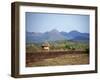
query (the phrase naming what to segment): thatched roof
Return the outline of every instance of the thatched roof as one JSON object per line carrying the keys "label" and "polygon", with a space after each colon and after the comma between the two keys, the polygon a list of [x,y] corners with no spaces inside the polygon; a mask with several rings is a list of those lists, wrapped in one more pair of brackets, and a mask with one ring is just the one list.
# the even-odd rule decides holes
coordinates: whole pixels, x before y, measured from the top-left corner
{"label": "thatched roof", "polygon": [[45,42],[41,45],[44,47],[45,45],[45,47],[49,47],[51,45],[47,42]]}

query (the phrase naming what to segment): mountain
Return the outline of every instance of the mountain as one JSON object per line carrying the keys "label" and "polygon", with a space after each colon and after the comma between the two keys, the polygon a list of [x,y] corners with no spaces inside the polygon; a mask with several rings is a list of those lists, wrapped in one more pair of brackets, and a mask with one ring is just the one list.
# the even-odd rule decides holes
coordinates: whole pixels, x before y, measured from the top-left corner
{"label": "mountain", "polygon": [[78,37],[73,37],[75,38],[71,39],[72,41],[83,42],[89,42],[89,37],[81,36],[76,36]]}
{"label": "mountain", "polygon": [[76,37],[77,36],[81,36],[82,34],[80,32],[76,31],[72,31],[68,33],[69,36],[73,38],[73,36]]}
{"label": "mountain", "polygon": [[26,32],[26,41],[27,43],[40,42],[46,40],[42,38],[43,34],[41,33],[30,32]]}
{"label": "mountain", "polygon": [[35,32],[26,32],[26,42],[29,43],[33,43],[33,42],[37,43],[47,41],[52,41],[63,40],[67,40],[80,41],[87,41],[85,42],[89,41],[89,33],[83,33],[76,31],[70,31],[69,33],[65,32],[59,32],[58,30],[54,29],[52,30],[47,32],[41,33],[36,32],[38,33]]}
{"label": "mountain", "polygon": [[46,40],[51,41],[62,40],[66,39],[65,38],[58,30],[54,29],[48,32],[44,33],[44,36],[46,36]]}

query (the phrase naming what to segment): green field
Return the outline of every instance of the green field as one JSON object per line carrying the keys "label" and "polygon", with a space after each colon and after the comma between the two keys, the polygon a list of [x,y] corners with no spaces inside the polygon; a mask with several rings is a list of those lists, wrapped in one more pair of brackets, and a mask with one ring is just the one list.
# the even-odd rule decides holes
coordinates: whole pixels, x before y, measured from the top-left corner
{"label": "green field", "polygon": [[[84,51],[85,50],[89,51],[89,43],[87,42],[79,42],[64,40],[60,40],[62,41],[48,41],[49,45],[50,43],[50,48],[51,52],[53,50],[59,50],[63,51],[66,50],[64,51],[69,50],[80,50]],[[26,46],[26,51],[27,53],[34,52],[42,51],[41,45],[44,44],[42,42],[40,43],[27,43]]]}

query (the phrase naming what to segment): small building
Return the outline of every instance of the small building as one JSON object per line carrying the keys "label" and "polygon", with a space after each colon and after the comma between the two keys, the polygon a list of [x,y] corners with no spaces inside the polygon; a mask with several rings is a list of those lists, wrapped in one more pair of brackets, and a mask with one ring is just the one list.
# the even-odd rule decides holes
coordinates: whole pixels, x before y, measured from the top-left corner
{"label": "small building", "polygon": [[50,45],[48,42],[44,42],[41,47],[42,47],[43,50],[45,50],[49,51],[50,47],[49,49]]}

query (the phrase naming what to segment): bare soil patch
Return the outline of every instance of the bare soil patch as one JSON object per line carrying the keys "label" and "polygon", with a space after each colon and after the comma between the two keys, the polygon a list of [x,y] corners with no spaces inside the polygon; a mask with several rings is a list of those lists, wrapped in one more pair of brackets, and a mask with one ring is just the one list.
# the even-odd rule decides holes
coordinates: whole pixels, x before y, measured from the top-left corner
{"label": "bare soil patch", "polygon": [[30,53],[26,53],[26,67],[30,67],[43,66],[52,66],[67,65],[74,65],[85,64],[89,64],[89,54],[84,51],[50,51],[46,52],[38,52]]}

